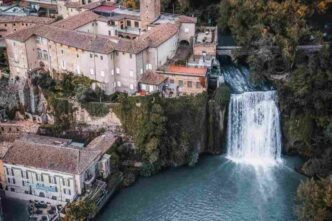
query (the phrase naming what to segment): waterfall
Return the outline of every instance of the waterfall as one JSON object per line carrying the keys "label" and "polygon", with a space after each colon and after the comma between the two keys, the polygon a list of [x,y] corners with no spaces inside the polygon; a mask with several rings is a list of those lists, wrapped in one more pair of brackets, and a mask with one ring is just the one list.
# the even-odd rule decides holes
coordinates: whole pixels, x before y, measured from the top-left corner
{"label": "waterfall", "polygon": [[281,134],[278,108],[276,104],[277,96],[275,91],[250,91],[239,94],[232,94],[229,106],[227,141],[228,148],[227,157],[236,162],[258,165],[273,165],[281,160]]}

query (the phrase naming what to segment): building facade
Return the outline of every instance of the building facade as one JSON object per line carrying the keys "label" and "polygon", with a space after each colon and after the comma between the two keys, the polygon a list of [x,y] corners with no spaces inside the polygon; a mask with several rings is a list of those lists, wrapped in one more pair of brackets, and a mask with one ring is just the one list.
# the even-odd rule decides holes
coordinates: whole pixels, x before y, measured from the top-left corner
{"label": "building facade", "polygon": [[[3,158],[3,165],[5,177],[5,181],[2,182],[7,196],[27,200],[32,200],[36,199],[48,202],[65,204],[71,202],[83,194],[91,187],[98,177],[107,178],[110,173],[110,156],[105,154],[107,149],[115,142],[116,138],[112,136],[105,140],[96,137],[97,141],[93,141],[93,147],[80,148],[71,145],[70,140],[39,136],[35,135],[28,135],[21,139],[17,140],[12,144]],[[108,147],[100,150],[99,146],[102,148]]]}
{"label": "building facade", "polygon": [[[183,16],[173,16],[171,20],[162,16],[149,20],[150,25],[147,29],[143,28],[145,21],[139,13],[120,8],[111,8],[112,16],[106,17],[91,11],[87,11],[52,24],[28,28],[6,36],[6,44],[11,77],[27,78],[27,71],[39,68],[43,68],[51,73],[60,72],[66,72],[86,76],[97,81],[99,86],[109,94],[119,91],[133,94],[138,91],[138,81],[146,70],[156,70],[169,61],[175,54],[180,41],[193,39],[196,20]],[[157,4],[153,8],[160,13],[158,1],[143,1],[142,5],[150,3]]]}
{"label": "building facade", "polygon": [[168,79],[168,83],[170,88],[175,88],[177,93],[181,96],[182,95],[196,95],[205,91],[206,91],[207,77],[208,69],[200,67],[192,67],[173,65],[169,65],[163,70],[159,70],[158,73],[162,75]]}

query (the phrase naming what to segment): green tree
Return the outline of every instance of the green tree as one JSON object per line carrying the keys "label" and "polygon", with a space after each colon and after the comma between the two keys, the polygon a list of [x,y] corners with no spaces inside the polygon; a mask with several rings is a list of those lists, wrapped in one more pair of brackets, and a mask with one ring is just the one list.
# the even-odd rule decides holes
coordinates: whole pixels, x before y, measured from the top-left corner
{"label": "green tree", "polygon": [[65,210],[66,216],[66,221],[85,221],[89,219],[96,211],[96,206],[94,202],[90,201],[82,200],[78,200],[80,201],[75,201],[68,205]]}
{"label": "green tree", "polygon": [[332,216],[332,182],[330,178],[319,180],[315,180],[311,179],[301,183],[297,191],[297,202],[296,213],[301,221],[326,221],[331,220]]}
{"label": "green tree", "polygon": [[307,24],[307,18],[312,14],[314,9],[309,4],[299,0],[286,0],[282,1],[274,0],[267,1],[263,0],[225,0],[221,2],[220,9],[221,18],[220,16],[219,23],[222,28],[230,30],[239,45],[243,46],[245,50],[249,50],[250,54],[249,62],[251,66],[252,71],[262,75],[266,74],[266,67],[274,62],[275,58],[274,54],[280,54],[283,62],[287,70],[293,67],[296,55],[296,48],[301,41],[308,40],[313,40],[311,36],[315,35],[316,42],[320,40],[319,35],[311,30]]}

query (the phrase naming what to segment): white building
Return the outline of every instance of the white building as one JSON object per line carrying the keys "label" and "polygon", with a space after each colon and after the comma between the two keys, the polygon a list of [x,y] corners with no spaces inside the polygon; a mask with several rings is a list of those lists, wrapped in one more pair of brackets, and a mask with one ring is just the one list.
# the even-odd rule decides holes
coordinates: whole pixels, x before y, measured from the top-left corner
{"label": "white building", "polygon": [[112,136],[98,138],[85,148],[79,148],[72,146],[70,140],[60,139],[33,135],[29,135],[28,138],[24,138],[15,141],[11,147],[7,152],[3,160],[6,179],[5,192],[7,196],[27,200],[39,200],[48,202],[65,204],[74,200],[92,186],[97,177],[107,177],[110,173],[109,155],[105,154],[107,148],[111,146],[116,139]]}

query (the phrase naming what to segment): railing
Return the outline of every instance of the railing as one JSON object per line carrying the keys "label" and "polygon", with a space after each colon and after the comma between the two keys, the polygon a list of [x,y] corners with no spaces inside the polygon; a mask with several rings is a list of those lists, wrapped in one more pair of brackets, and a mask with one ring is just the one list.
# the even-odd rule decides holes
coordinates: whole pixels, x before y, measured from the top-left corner
{"label": "railing", "polygon": [[29,2],[39,3],[52,4],[57,5],[57,0],[26,0]]}

